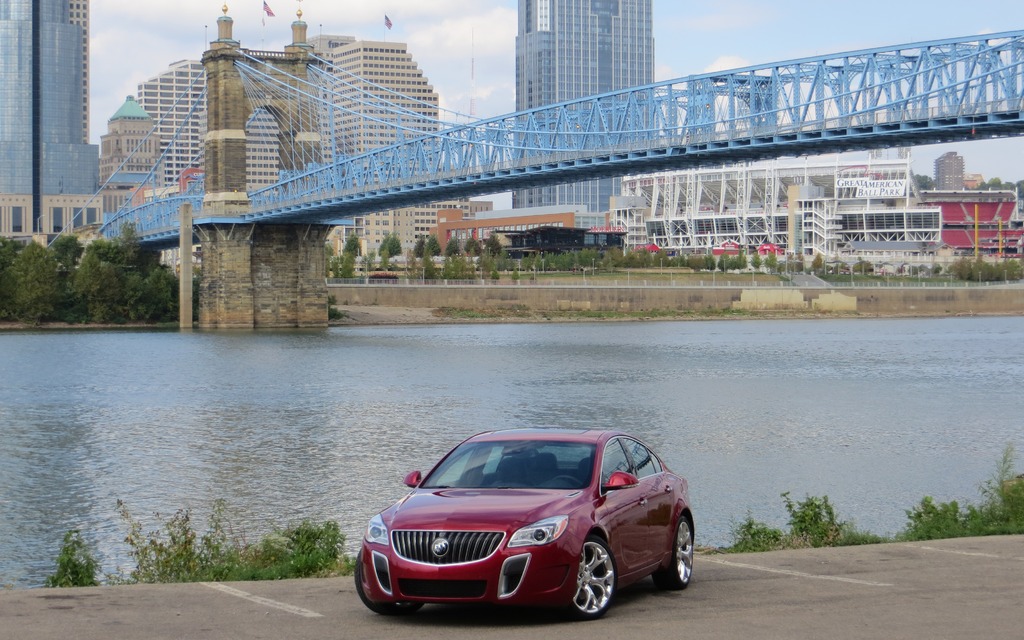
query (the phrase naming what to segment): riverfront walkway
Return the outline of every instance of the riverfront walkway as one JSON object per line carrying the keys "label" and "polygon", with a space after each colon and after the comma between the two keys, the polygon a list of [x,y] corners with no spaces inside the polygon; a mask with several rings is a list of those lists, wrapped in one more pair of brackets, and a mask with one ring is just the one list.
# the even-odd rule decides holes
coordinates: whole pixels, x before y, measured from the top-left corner
{"label": "riverfront walkway", "polygon": [[603,638],[699,638],[703,640],[776,638],[818,640],[822,638],[941,639],[1020,637],[1024,596],[1024,535],[750,554],[697,555],[693,585],[684,592],[658,592],[648,580],[623,591],[605,619],[590,623],[565,623],[555,611],[429,606],[407,619],[384,618],[368,612],[358,600],[351,577],[270,582],[150,585],[72,589],[0,590],[0,640],[71,638],[79,640],[130,640],[200,638],[287,638],[291,640],[366,638],[531,639],[556,635],[563,640]]}

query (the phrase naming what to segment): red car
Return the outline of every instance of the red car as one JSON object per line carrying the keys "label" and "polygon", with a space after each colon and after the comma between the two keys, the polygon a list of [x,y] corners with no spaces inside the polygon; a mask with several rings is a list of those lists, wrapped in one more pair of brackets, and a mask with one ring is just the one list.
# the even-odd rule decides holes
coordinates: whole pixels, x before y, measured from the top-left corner
{"label": "red car", "polygon": [[416,470],[404,479],[413,490],[401,500],[370,520],[356,563],[355,580],[360,599],[372,611],[389,616],[412,613],[426,603],[490,603],[537,606],[561,606],[578,619],[597,619],[609,609],[617,590],[651,575],[659,589],[685,589],[692,578],[694,527],[686,480],[670,471],[644,443],[620,431],[525,429],[484,433],[469,438],[450,451],[425,477]]}

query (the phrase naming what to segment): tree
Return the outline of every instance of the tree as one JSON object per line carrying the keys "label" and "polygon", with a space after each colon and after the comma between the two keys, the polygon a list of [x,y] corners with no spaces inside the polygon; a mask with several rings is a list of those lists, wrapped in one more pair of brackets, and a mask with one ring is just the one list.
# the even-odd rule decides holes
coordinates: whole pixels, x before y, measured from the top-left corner
{"label": "tree", "polygon": [[77,267],[80,259],[84,252],[84,248],[76,235],[62,234],[52,243],[50,248],[58,264],[58,268],[63,272],[68,273],[73,272]]}
{"label": "tree", "polygon": [[459,255],[455,255],[446,257],[443,268],[443,278],[450,280],[466,280],[472,278],[474,273],[474,269],[465,256]]}
{"label": "tree", "polygon": [[413,256],[418,259],[422,258],[424,257],[426,241],[424,237],[420,236],[416,241],[413,250]]}
{"label": "tree", "polygon": [[465,254],[469,256],[479,256],[482,251],[482,246],[480,242],[475,238],[468,238],[465,243]]}
{"label": "tree", "polygon": [[913,181],[918,191],[923,190],[933,190],[935,187],[934,180],[930,176],[917,174],[913,174]]}
{"label": "tree", "polygon": [[365,256],[363,256],[363,263],[364,275],[368,275],[373,269],[375,264],[375,260],[376,256],[374,250],[368,250]]}
{"label": "tree", "polygon": [[104,257],[110,257],[112,243],[100,238],[89,245],[75,275],[73,285],[77,294],[85,303],[89,318],[92,322],[110,322],[123,319],[124,313],[123,297],[124,291],[123,271]]}
{"label": "tree", "polygon": [[402,245],[400,239],[396,233],[387,233],[384,238],[379,249],[379,253],[382,258],[386,254],[389,258],[403,255],[402,254]]}
{"label": "tree", "polygon": [[342,257],[342,262],[339,277],[346,279],[355,278],[355,255],[350,253],[345,253]]}
{"label": "tree", "polygon": [[433,261],[432,257],[426,255],[423,259],[423,276],[424,280],[437,280],[437,268]]}
{"label": "tree", "polygon": [[458,239],[452,236],[447,243],[444,250],[444,255],[446,258],[455,256],[460,254],[461,250],[460,243]]}
{"label": "tree", "polygon": [[763,264],[762,258],[759,253],[755,253],[751,259],[751,265],[755,270],[759,271]]}
{"label": "tree", "polygon": [[440,256],[442,251],[439,241],[436,235],[430,234],[427,239],[425,246],[425,256],[428,257]]}
{"label": "tree", "polygon": [[16,257],[10,268],[14,283],[13,300],[13,308],[14,316],[25,322],[38,323],[53,316],[59,297],[58,264],[53,255],[45,248],[33,242],[24,248]]}
{"label": "tree", "polygon": [[21,244],[13,240],[5,238],[0,238],[0,319],[14,316],[13,303],[13,296],[16,288],[11,267],[22,248]]}
{"label": "tree", "polygon": [[777,254],[773,251],[769,252],[764,261],[765,267],[772,273],[777,273],[779,265],[778,258]]}
{"label": "tree", "polygon": [[358,236],[353,231],[349,231],[346,236],[346,240],[343,249],[343,254],[349,254],[353,256],[359,256],[360,254],[361,245]]}
{"label": "tree", "polygon": [[499,236],[495,233],[491,233],[488,237],[484,245],[485,250],[488,255],[496,257],[502,254],[503,248]]}
{"label": "tree", "polygon": [[822,254],[817,253],[814,258],[811,265],[812,271],[819,275],[824,267],[824,259]]}

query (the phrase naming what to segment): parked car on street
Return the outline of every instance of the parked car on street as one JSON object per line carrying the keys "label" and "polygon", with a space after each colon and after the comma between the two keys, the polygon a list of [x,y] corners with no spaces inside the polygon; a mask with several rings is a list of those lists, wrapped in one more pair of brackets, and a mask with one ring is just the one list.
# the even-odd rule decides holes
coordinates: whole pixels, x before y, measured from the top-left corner
{"label": "parked car on street", "polygon": [[357,559],[355,577],[358,595],[369,609],[383,615],[411,614],[426,603],[487,603],[536,606],[560,606],[576,619],[597,619],[609,609],[618,590],[651,575],[658,588],[678,590],[688,587],[693,571],[694,525],[686,480],[668,469],[659,457],[639,439],[618,431],[550,429],[522,429],[482,433],[465,440],[442,458],[426,475],[414,470],[404,480],[413,491],[369,521]]}

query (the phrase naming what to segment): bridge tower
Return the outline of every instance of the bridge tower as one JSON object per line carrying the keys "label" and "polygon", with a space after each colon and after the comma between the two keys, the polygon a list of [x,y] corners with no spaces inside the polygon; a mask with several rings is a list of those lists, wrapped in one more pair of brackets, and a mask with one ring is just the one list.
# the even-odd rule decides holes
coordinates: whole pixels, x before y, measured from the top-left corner
{"label": "bridge tower", "polygon": [[225,13],[218,20],[218,38],[201,57],[207,76],[208,130],[205,141],[205,177],[204,218],[217,221],[195,227],[203,249],[203,269],[198,324],[203,328],[259,328],[322,327],[327,325],[327,298],[324,245],[330,226],[314,224],[252,224],[241,220],[250,211],[247,193],[246,124],[255,108],[263,108],[278,121],[281,167],[285,170],[298,170],[294,159],[312,157],[310,151],[320,147],[319,131],[296,131],[293,124],[302,120],[292,116],[298,105],[283,99],[265,98],[263,104],[251,104],[236,63],[255,58],[265,63],[266,72],[284,83],[294,86],[297,79],[306,79],[312,46],[306,43],[306,24],[301,19],[301,9],[292,25],[293,42],[282,52],[243,51],[232,37],[233,20]]}

